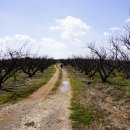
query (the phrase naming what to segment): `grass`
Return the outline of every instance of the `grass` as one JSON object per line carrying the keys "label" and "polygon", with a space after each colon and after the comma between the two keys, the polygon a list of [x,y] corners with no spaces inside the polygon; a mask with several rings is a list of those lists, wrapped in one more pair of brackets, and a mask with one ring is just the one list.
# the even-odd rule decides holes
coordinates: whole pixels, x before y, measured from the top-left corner
{"label": "grass", "polygon": [[[111,113],[108,112],[106,108],[105,110],[104,104],[107,103],[109,103],[109,99],[111,104],[112,105],[118,108],[121,102],[129,101],[130,97],[130,79],[124,79],[122,73],[117,73],[116,71],[116,77],[112,76],[109,78],[109,82],[105,83],[102,83],[100,79],[99,75],[97,75],[93,78],[90,79],[90,78],[86,76],[82,73],[76,70],[75,70],[70,66],[67,67],[69,73],[70,81],[72,88],[71,111],[70,119],[72,120],[72,128],[75,130],[95,129],[99,129],[99,128],[101,125],[103,129],[107,129],[108,128],[112,129],[112,126]],[[89,84],[87,84],[88,81],[92,82]],[[107,99],[107,100],[104,99],[108,98]],[[124,109],[128,110],[125,108],[124,108]]]}
{"label": "grass", "polygon": [[18,78],[14,84],[13,77],[10,78],[4,85],[4,86],[8,86],[14,89],[15,90],[11,92],[7,92],[0,94],[0,104],[3,104],[9,102],[14,103],[21,99],[26,98],[35,91],[39,89],[41,87],[48,82],[48,81],[53,75],[55,71],[55,70],[54,66],[51,66],[42,73],[40,72],[36,73],[36,75],[34,77],[30,78],[26,77],[28,76],[21,72],[17,75],[19,75]]}
{"label": "grass", "polygon": [[84,88],[84,81],[80,79],[84,79],[79,77],[81,76],[78,72],[78,74],[74,72],[73,74],[73,69],[69,67],[68,68],[69,73],[70,71],[69,76],[72,89],[72,93],[71,106],[71,113],[70,118],[72,121],[72,128],[75,130],[80,130],[85,127],[90,125],[94,120],[95,113],[94,115],[93,109],[90,108],[92,107],[86,106],[80,102],[80,91],[81,93],[83,86]]}
{"label": "grass", "polygon": [[72,112],[73,111],[70,116],[70,120],[71,118],[73,120],[72,127],[74,129],[78,130],[79,128],[79,130],[84,127],[86,126],[84,125],[90,125],[93,120],[93,112],[90,110],[92,109],[86,108],[82,105],[79,103],[74,103],[71,108]]}
{"label": "grass", "polygon": [[112,100],[116,102],[121,100],[130,98],[130,80],[129,78],[125,78],[123,73],[121,72],[115,71],[115,76],[112,76],[112,74],[108,80],[108,82],[104,83],[102,83],[100,78],[98,74],[97,73],[93,79],[93,85],[94,83],[96,87],[102,91],[103,91],[113,98],[114,99]]}
{"label": "grass", "polygon": [[112,87],[114,92],[115,92],[115,96],[114,97],[115,99],[113,100],[118,101],[124,98],[125,99],[126,98],[130,98],[130,81],[129,77],[128,79],[123,76],[123,74],[118,73],[120,74],[116,73],[116,76],[112,78],[111,77],[109,84],[111,85],[108,85]]}
{"label": "grass", "polygon": [[54,94],[57,90],[60,85],[61,85],[62,77],[62,69],[58,67],[59,71],[58,79],[57,80],[54,87],[53,88],[51,92],[51,94]]}

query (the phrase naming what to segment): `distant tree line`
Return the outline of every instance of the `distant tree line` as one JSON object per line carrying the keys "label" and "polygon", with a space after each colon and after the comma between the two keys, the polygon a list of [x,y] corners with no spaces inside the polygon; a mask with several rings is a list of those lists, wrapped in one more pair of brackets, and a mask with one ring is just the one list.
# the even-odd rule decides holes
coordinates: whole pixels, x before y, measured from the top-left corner
{"label": "distant tree line", "polygon": [[42,72],[46,69],[51,65],[55,63],[55,60],[53,58],[43,57],[27,56],[29,55],[25,54],[20,50],[19,51],[13,50],[9,50],[9,49],[5,52],[1,51],[0,54],[0,89],[2,88],[2,84],[12,76],[15,75],[16,72],[21,71],[22,71],[30,77],[34,76],[38,71]]}
{"label": "distant tree line", "polygon": [[128,26],[127,26],[123,29],[125,29],[125,33],[116,37],[111,37],[109,42],[111,45],[111,47],[109,48],[101,47],[97,48],[95,45],[97,44],[93,42],[88,45],[88,49],[90,50],[91,54],[91,55],[86,57],[76,56],[72,58],[66,59],[67,60],[63,59],[61,61],[64,65],[68,65],[69,64],[77,70],[81,71],[83,73],[89,77],[93,78],[97,73],[99,75],[102,82],[107,82],[111,75],[112,76],[116,76],[117,73],[115,72],[121,72],[124,74],[124,78],[130,78],[130,27]]}

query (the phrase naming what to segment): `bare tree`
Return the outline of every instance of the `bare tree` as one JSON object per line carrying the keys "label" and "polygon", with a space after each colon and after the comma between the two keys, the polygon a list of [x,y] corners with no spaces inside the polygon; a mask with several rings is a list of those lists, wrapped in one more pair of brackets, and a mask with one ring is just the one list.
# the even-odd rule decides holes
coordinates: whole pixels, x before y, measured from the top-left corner
{"label": "bare tree", "polygon": [[20,51],[7,50],[9,51],[5,52],[7,53],[1,54],[0,65],[0,88],[2,88],[2,84],[14,74],[14,73],[18,71],[19,67],[18,63],[19,65],[19,59],[21,55]]}
{"label": "bare tree", "polygon": [[[127,35],[125,36],[121,36],[121,38],[115,39],[113,37],[111,38],[111,42],[113,45],[117,50],[120,55],[120,65],[121,63],[120,70],[124,73],[125,77],[126,78],[130,78],[130,59],[129,48],[130,46],[129,41]],[[123,48],[122,45],[126,47],[125,51],[121,48]]]}
{"label": "bare tree", "polygon": [[35,75],[36,72],[39,71],[38,63],[39,65],[38,60],[39,59],[37,59],[33,57],[34,58],[28,57],[27,57],[20,59],[21,61],[21,65],[20,66],[24,73],[26,73],[29,77],[33,77],[31,76]]}
{"label": "bare tree", "polygon": [[130,49],[130,28],[127,24],[124,28],[125,31],[124,34],[123,34],[116,39],[121,43],[119,44],[122,44],[126,46],[129,51]]}
{"label": "bare tree", "polygon": [[91,50],[91,52],[95,54],[96,59],[97,58],[96,62],[97,62],[96,66],[97,65],[98,70],[97,70],[101,78],[102,82],[107,82],[107,81],[110,76],[114,71],[116,69],[120,66],[119,61],[117,58],[119,56],[117,56],[118,54],[116,48],[113,47],[113,51],[111,48],[111,51],[105,51],[107,50],[103,47],[99,49],[98,50],[95,46],[95,44],[91,44],[87,47]]}

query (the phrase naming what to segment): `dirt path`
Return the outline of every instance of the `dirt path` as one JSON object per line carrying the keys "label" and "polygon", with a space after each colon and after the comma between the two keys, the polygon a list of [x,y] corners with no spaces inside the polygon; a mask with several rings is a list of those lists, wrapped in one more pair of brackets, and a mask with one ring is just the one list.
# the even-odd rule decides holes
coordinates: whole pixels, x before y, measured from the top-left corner
{"label": "dirt path", "polygon": [[0,130],[71,130],[71,126],[69,118],[70,111],[69,110],[71,95],[70,83],[69,82],[68,76],[65,70],[62,70],[63,75],[62,80],[62,84],[54,95],[48,95],[48,94],[54,86],[57,80],[59,72],[59,71],[56,67],[56,72],[54,75],[46,85],[40,88],[37,92],[33,93],[30,97],[20,102],[13,105],[8,105],[1,108],[0,109]]}

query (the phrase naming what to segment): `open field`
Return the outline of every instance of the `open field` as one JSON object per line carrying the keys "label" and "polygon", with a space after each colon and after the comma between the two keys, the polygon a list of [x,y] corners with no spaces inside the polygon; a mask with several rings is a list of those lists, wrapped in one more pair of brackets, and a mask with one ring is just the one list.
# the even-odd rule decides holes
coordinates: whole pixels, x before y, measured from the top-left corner
{"label": "open field", "polygon": [[[15,102],[15,104],[6,104],[1,106],[0,109],[0,130],[31,130],[42,130],[44,129],[49,130],[53,130],[62,129],[71,130],[71,122],[69,118],[70,112],[69,107],[70,109],[71,89],[67,72],[56,67],[56,70],[54,74],[54,65],[52,69],[52,67],[47,70],[47,74],[50,71],[52,76],[52,72],[53,72],[53,76],[48,78],[50,78],[48,82],[28,97],[21,100],[19,102]],[[63,76],[61,77],[60,78],[62,79],[60,84],[58,83],[59,81],[59,76]],[[53,91],[53,94],[49,94],[52,93]]]}
{"label": "open field", "polygon": [[0,83],[0,130],[130,130],[130,0],[48,0],[1,0],[0,3]]}
{"label": "open field", "polygon": [[[90,78],[82,73],[78,70],[75,70],[72,66],[68,66],[63,69],[61,69],[58,67],[51,66],[46,70],[42,73],[38,71],[31,79],[21,72],[17,72],[17,78],[14,83],[14,77],[12,77],[3,84],[6,89],[1,90],[1,103],[15,103],[11,105],[6,104],[2,106],[0,110],[1,114],[1,129],[5,130],[5,128],[11,129],[21,130],[25,129],[29,130],[31,128],[38,130],[41,130],[42,128],[46,128],[46,130],[56,130],[60,128],[66,128],[66,130],[71,130],[71,126],[75,130],[107,130],[129,130],[130,126],[129,121],[130,123],[130,79],[123,79],[121,73],[117,73],[117,77],[110,77],[108,82],[102,83],[98,74],[96,74],[94,78]],[[10,117],[12,118],[12,121],[9,121]],[[18,123],[16,121],[19,117]],[[37,116],[36,120],[33,119]]]}
{"label": "open field", "polygon": [[37,72],[33,77],[29,78],[26,74],[21,71],[16,73],[17,77],[14,82],[14,78],[13,76],[3,84],[3,88],[4,89],[0,90],[0,104],[6,103],[8,102],[12,102],[14,103],[19,100],[27,97],[35,91],[39,89],[41,87],[48,82],[48,81],[52,76],[54,74],[55,70],[54,66],[52,66],[50,67],[42,73],[41,72]]}
{"label": "open field", "polygon": [[[76,129],[81,130],[107,130],[105,129],[114,130],[124,130],[122,129],[129,130],[130,128],[130,102],[129,91],[130,87],[129,84],[124,84],[124,86],[121,86],[113,84],[105,83],[107,84],[102,83],[97,79],[96,78],[92,80],[78,71],[77,71],[70,67],[68,67],[68,71],[70,74],[70,81],[72,86],[73,94],[71,102],[72,107],[71,108],[72,112],[70,116],[72,120],[72,127],[76,130]],[[120,80],[120,84],[121,82],[123,85],[124,80]],[[126,81],[129,83],[130,79]]]}

